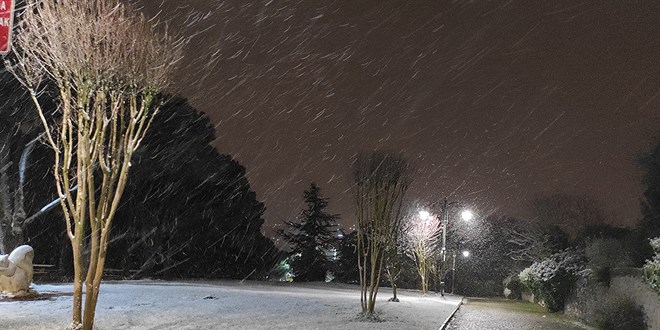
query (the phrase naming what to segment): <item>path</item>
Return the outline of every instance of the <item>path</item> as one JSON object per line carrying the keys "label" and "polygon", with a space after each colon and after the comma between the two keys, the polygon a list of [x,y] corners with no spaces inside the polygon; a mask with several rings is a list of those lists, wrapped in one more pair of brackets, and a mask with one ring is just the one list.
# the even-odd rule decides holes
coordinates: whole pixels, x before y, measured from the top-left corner
{"label": "path", "polygon": [[484,330],[507,329],[567,330],[591,329],[576,321],[564,316],[563,314],[554,314],[546,312],[542,307],[532,303],[517,301],[512,301],[501,299],[490,299],[466,298],[463,304],[452,320],[447,329],[452,330],[463,330],[480,329]]}

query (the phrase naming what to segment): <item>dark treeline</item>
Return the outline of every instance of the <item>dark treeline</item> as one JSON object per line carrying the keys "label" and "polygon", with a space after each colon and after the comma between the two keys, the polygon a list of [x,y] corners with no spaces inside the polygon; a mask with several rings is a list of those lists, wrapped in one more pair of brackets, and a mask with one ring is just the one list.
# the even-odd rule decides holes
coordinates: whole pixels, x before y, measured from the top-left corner
{"label": "dark treeline", "polygon": [[[441,277],[448,292],[453,288],[459,294],[475,296],[501,296],[505,287],[511,282],[515,284],[521,271],[534,263],[566,251],[573,251],[585,261],[593,273],[594,281],[609,281],[610,272],[617,268],[641,268],[653,255],[649,239],[660,235],[660,174],[660,144],[642,158],[646,172],[643,183],[646,187],[642,204],[642,217],[638,226],[631,228],[618,227],[608,224],[597,202],[588,196],[564,194],[538,195],[528,200],[529,218],[518,218],[500,214],[491,214],[467,224],[459,221],[450,221],[447,245],[448,253],[447,263],[453,266],[455,254],[455,272],[451,266],[444,267],[444,273],[432,275]],[[339,259],[335,265],[335,278],[340,281],[352,283],[357,282],[354,232],[345,234],[339,245]],[[414,267],[408,258],[401,258],[403,274],[399,278],[398,285],[405,288],[418,288],[420,278],[412,271]],[[469,257],[464,257],[461,251],[470,251]],[[380,285],[389,286],[384,279]]]}
{"label": "dark treeline", "polygon": [[[174,97],[161,110],[143,144],[134,156],[126,190],[113,227],[107,269],[120,269],[125,277],[200,278],[263,278],[277,261],[278,253],[272,242],[261,233],[265,208],[251,189],[243,166],[229,156],[220,153],[210,145],[216,136],[207,116],[198,112],[183,99]],[[29,160],[20,161],[29,142],[38,137],[42,129],[28,96],[10,74],[0,71],[1,95],[7,95],[0,104],[0,176],[0,229],[9,236],[17,213],[25,212],[22,237],[15,239],[31,245],[35,248],[35,264],[54,264],[58,275],[65,280],[72,270],[70,244],[66,238],[59,203],[52,203],[56,197],[52,173],[52,151],[40,142],[31,147]],[[19,182],[20,165],[25,164],[25,181],[22,186]],[[19,203],[18,187],[23,187],[24,201]],[[10,239],[2,239],[9,245],[14,245]],[[39,211],[51,204],[45,212]]]}
{"label": "dark treeline", "polygon": [[[107,268],[120,270],[125,277],[200,278],[263,278],[283,258],[271,241],[261,234],[265,207],[250,188],[245,168],[229,156],[220,153],[210,145],[216,135],[208,118],[191,107],[185,99],[173,98],[162,108],[141,148],[135,154],[127,187],[114,227]],[[639,227],[633,228],[618,228],[607,225],[598,205],[588,197],[562,194],[537,196],[530,201],[530,219],[519,219],[503,215],[491,215],[478,220],[478,225],[456,226],[451,221],[448,239],[449,263],[456,252],[456,271],[446,271],[438,276],[445,281],[447,289],[454,287],[458,293],[470,295],[501,295],[504,282],[531,264],[567,249],[593,250],[604,242],[615,245],[626,254],[616,266],[641,267],[653,254],[647,240],[660,234],[660,143],[642,157],[645,190]],[[52,171],[52,151],[38,140],[42,128],[27,94],[11,75],[0,69],[0,92],[7,97],[0,100],[0,247],[4,253],[18,242],[25,242],[35,247],[37,264],[52,264],[64,279],[71,270],[71,249],[64,232],[64,224],[54,190]],[[358,279],[355,233],[344,233],[341,239],[331,240],[328,235],[337,235],[332,229],[320,235],[289,222],[289,226],[300,234],[289,256],[301,281],[301,264],[319,264],[318,271],[310,280],[323,280],[324,270],[332,271],[336,281],[356,283]],[[308,210],[301,210],[301,220],[305,219],[335,224],[338,217],[321,211],[328,205],[327,199],[317,195],[319,188],[312,186],[305,196]],[[419,280],[409,258],[401,258],[400,287],[417,288]],[[469,259],[461,256],[463,249],[471,252]],[[313,236],[317,246],[306,246]],[[50,203],[50,208],[44,212],[39,211]],[[40,97],[49,98],[46,89]]]}

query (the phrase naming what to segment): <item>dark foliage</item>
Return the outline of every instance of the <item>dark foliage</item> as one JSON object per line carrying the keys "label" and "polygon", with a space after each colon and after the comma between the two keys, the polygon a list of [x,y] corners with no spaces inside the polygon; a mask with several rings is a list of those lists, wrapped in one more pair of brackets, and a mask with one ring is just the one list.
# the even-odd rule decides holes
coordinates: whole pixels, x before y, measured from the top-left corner
{"label": "dark foliage", "polygon": [[31,166],[45,154],[35,152],[39,147],[38,136],[42,130],[42,126],[33,107],[29,94],[25,90],[13,76],[4,70],[4,66],[0,62],[0,127],[0,253],[3,249],[7,253],[17,246],[27,242],[23,231],[24,227],[23,222],[30,213],[32,205],[40,199],[41,191],[32,194],[27,187],[44,177],[42,172],[35,176]]}
{"label": "dark foliage", "polygon": [[577,239],[578,242],[582,242],[588,240],[588,239],[599,238],[626,239],[631,233],[631,230],[627,228],[615,227],[605,224],[599,224],[586,227],[586,228]]}
{"label": "dark foliage", "polygon": [[355,284],[359,283],[359,275],[357,259],[357,242],[356,231],[347,234],[343,234],[343,237],[339,240],[337,254],[337,260],[334,265],[334,270],[335,280],[339,282]]}
{"label": "dark foliage", "polygon": [[[208,144],[214,139],[214,130],[206,116],[197,112],[183,99],[173,99],[162,108],[142,146],[135,153],[127,187],[113,227],[113,238],[109,247],[107,270],[119,269],[125,278],[151,277],[176,278],[239,278],[263,276],[276,262],[276,247],[260,232],[264,207],[256,198],[245,175],[245,168],[229,156],[221,154]],[[72,268],[69,242],[64,234],[64,224],[58,204],[53,209],[37,218],[27,228],[29,243],[35,247],[36,255],[35,263],[55,264],[65,278]],[[51,168],[51,157],[44,157],[31,172],[36,181],[29,191],[49,190],[42,187],[52,187],[52,177],[45,168]],[[36,207],[30,207],[33,213],[54,199],[53,195],[42,197]],[[50,151],[39,149],[34,152],[39,154]]]}
{"label": "dark foliage", "polygon": [[540,297],[544,300],[545,304],[549,311],[554,312],[558,312],[563,310],[566,300],[571,292],[577,279],[575,275],[570,273],[564,269],[559,269],[551,280],[541,282],[540,285],[539,292],[541,293]]}
{"label": "dark foliage", "polygon": [[570,247],[570,239],[569,234],[564,231],[558,226],[551,226],[546,229],[547,245],[551,253],[556,253]]}
{"label": "dark foliage", "polygon": [[511,274],[504,280],[503,284],[506,289],[510,290],[510,294],[506,297],[509,299],[518,300],[522,299],[522,293],[524,288],[519,278],[518,274]]}
{"label": "dark foliage", "polygon": [[602,317],[598,322],[600,327],[605,330],[617,330],[621,329],[632,330],[643,330],[647,329],[646,318],[643,308],[632,301],[625,299],[603,313],[602,312]]}
{"label": "dark foliage", "polygon": [[612,276],[610,267],[604,267],[594,270],[594,271],[592,276],[595,282],[601,284],[606,287],[609,287],[611,282]]}
{"label": "dark foliage", "polygon": [[641,158],[641,163],[645,171],[642,182],[645,186],[644,196],[645,198],[642,209],[643,214],[642,225],[642,229],[647,230],[648,237],[660,236],[660,142],[659,140],[655,147],[648,153]]}
{"label": "dark foliage", "polygon": [[660,141],[659,139],[653,149],[642,157],[640,161],[645,172],[641,181],[645,185],[644,198],[641,204],[642,212],[642,218],[638,230],[634,233],[636,239],[640,244],[634,256],[636,266],[642,266],[644,261],[652,256],[653,252],[647,242],[649,238],[660,236]]}
{"label": "dark foliage", "polygon": [[214,130],[206,116],[197,112],[184,99],[174,99],[165,106],[157,117],[143,147],[134,156],[134,165],[125,194],[126,198],[118,214],[114,230],[115,241],[111,245],[109,267],[138,270],[137,276],[156,276],[172,278],[241,278],[253,275],[263,276],[275,263],[275,249],[271,241],[263,236],[260,230],[264,221],[262,217],[265,208],[256,198],[245,175],[245,168],[228,156],[220,154],[208,144],[214,139]]}
{"label": "dark foliage", "polygon": [[287,230],[280,230],[279,234],[288,242],[290,249],[291,266],[293,271],[295,281],[324,281],[326,274],[332,267],[327,255],[336,245],[336,231],[338,215],[330,214],[324,211],[328,204],[328,199],[321,196],[319,187],[312,182],[310,186],[304,193],[304,197],[307,208],[301,212],[300,222],[285,222],[288,227]]}

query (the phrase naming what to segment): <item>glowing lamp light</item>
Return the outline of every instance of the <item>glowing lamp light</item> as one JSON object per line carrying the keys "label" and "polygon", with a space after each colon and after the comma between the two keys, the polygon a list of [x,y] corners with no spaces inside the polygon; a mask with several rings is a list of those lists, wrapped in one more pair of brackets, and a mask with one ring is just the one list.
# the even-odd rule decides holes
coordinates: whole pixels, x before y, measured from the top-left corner
{"label": "glowing lamp light", "polygon": [[461,212],[461,218],[465,221],[469,221],[473,219],[473,213],[469,210],[465,210]]}
{"label": "glowing lamp light", "polygon": [[419,211],[419,215],[422,220],[426,220],[429,219],[430,215],[431,214],[427,211],[423,210],[421,211]]}
{"label": "glowing lamp light", "polygon": [[470,256],[470,252],[466,250],[462,252],[462,255],[467,258],[468,257]]}

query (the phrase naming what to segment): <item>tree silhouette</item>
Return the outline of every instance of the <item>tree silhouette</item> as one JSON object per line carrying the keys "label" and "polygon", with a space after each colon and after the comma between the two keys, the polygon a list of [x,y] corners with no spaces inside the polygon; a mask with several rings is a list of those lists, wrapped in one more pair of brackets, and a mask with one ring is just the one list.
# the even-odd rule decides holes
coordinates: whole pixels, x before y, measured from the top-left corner
{"label": "tree silhouette", "polygon": [[301,212],[300,222],[285,222],[288,227],[287,230],[280,230],[279,234],[288,242],[290,249],[291,265],[295,281],[320,281],[325,280],[326,272],[331,269],[331,261],[328,257],[328,253],[336,248],[336,222],[340,216],[325,212],[328,202],[327,198],[322,197],[320,189],[315,183],[311,183],[309,188],[304,193],[306,208]]}
{"label": "tree silhouette", "polygon": [[113,257],[108,264],[126,270],[139,270],[131,277],[200,278],[244,278],[250,276],[258,277],[264,275],[275,263],[275,248],[272,242],[261,233],[265,208],[251,189],[244,167],[227,155],[223,155],[210,145],[214,138],[214,129],[207,116],[198,112],[188,104],[185,99],[175,98],[163,107],[152,124],[162,129],[150,131],[143,147],[135,155],[133,161],[136,165],[126,189],[132,198],[126,200],[119,209],[112,247]]}
{"label": "tree silhouette", "polygon": [[644,232],[647,238],[660,236],[660,139],[655,147],[648,153],[641,158],[641,163],[645,171],[642,181],[645,187],[644,196],[644,200],[642,203],[642,220],[639,228]]}

